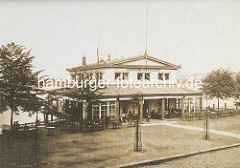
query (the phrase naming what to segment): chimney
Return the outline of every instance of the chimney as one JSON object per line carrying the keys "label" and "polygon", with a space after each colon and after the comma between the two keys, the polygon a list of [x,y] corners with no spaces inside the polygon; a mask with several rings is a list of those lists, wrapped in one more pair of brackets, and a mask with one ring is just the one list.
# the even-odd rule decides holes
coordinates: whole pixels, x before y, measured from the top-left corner
{"label": "chimney", "polygon": [[82,58],[82,66],[86,66],[86,57],[84,55]]}
{"label": "chimney", "polygon": [[108,61],[111,61],[111,56],[112,55],[108,54]]}

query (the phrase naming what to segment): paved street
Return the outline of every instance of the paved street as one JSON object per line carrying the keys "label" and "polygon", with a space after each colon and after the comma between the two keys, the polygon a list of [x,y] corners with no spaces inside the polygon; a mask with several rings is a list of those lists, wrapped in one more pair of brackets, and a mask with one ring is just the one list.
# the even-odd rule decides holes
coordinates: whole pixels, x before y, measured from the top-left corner
{"label": "paved street", "polygon": [[190,168],[216,168],[239,168],[240,166],[240,147],[234,147],[236,148],[227,149],[215,152],[208,153],[194,156],[183,159],[176,160],[164,163],[164,164],[152,166],[144,167],[147,168],[183,168],[181,167]]}

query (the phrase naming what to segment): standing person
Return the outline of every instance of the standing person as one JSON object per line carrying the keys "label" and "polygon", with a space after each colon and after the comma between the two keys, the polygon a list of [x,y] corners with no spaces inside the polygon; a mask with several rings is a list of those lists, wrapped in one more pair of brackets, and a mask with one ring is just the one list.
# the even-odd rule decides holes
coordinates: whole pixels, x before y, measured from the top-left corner
{"label": "standing person", "polygon": [[148,121],[150,124],[150,121],[151,115],[149,111],[147,118],[148,116]]}
{"label": "standing person", "polygon": [[170,120],[171,118],[171,109],[168,109],[168,116]]}
{"label": "standing person", "polygon": [[149,122],[149,111],[150,110],[146,109],[146,122]]}
{"label": "standing person", "polygon": [[171,118],[174,118],[174,108],[172,108],[171,111]]}

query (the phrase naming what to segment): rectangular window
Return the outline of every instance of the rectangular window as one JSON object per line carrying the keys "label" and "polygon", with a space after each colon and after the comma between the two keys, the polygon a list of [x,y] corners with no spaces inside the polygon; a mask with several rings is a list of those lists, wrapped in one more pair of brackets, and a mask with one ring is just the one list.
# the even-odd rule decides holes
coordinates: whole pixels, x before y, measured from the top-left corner
{"label": "rectangular window", "polygon": [[165,73],[165,80],[169,80],[169,73]]}
{"label": "rectangular window", "polygon": [[158,80],[163,80],[163,73],[159,73],[158,76]]}
{"label": "rectangular window", "polygon": [[90,75],[88,74],[86,74],[86,79],[90,79]]}
{"label": "rectangular window", "polygon": [[128,80],[128,73],[123,73],[123,80]]}
{"label": "rectangular window", "polygon": [[116,110],[115,107],[116,109],[115,102],[111,103],[110,101],[109,106],[109,114],[111,118],[117,117],[116,116]]}
{"label": "rectangular window", "polygon": [[78,81],[83,80],[83,74],[82,73],[78,75]]}
{"label": "rectangular window", "polygon": [[72,80],[75,80],[76,78],[76,74],[72,74],[71,77]]}
{"label": "rectangular window", "polygon": [[99,107],[101,106],[97,105],[93,105],[95,106],[92,106],[92,119],[99,119],[99,112],[100,108]]}
{"label": "rectangular window", "polygon": [[143,73],[138,73],[137,76],[137,80],[143,80]]}
{"label": "rectangular window", "polygon": [[101,108],[101,119],[105,119],[105,118],[107,115],[107,105],[102,105]]}
{"label": "rectangular window", "polygon": [[145,80],[149,80],[150,82],[150,73],[145,73]]}
{"label": "rectangular window", "polygon": [[99,79],[102,80],[103,78],[103,73],[99,73]]}
{"label": "rectangular window", "polygon": [[96,80],[97,79],[98,80],[102,80],[103,78],[103,74],[102,73],[98,73],[96,74],[97,76]]}
{"label": "rectangular window", "polygon": [[93,79],[93,74],[91,73],[88,74],[88,78],[89,80]]}
{"label": "rectangular window", "polygon": [[115,80],[120,80],[121,78],[121,73],[115,73]]}

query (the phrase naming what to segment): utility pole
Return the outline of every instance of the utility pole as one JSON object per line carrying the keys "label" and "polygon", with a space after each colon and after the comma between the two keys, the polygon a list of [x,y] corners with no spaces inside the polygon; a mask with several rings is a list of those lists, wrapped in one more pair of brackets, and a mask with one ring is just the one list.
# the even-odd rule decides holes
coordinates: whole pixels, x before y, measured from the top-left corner
{"label": "utility pole", "polygon": [[206,108],[205,119],[205,134],[204,139],[208,140],[209,138],[209,121],[208,117],[209,111],[210,110],[207,106]]}
{"label": "utility pole", "polygon": [[145,51],[145,55],[144,53],[146,61],[146,67],[147,65],[147,61],[148,57],[147,59],[148,55],[147,52],[148,46],[147,42],[148,44],[148,0],[147,2],[147,12],[146,25],[146,37],[145,46],[146,44],[145,48],[146,46]]}

